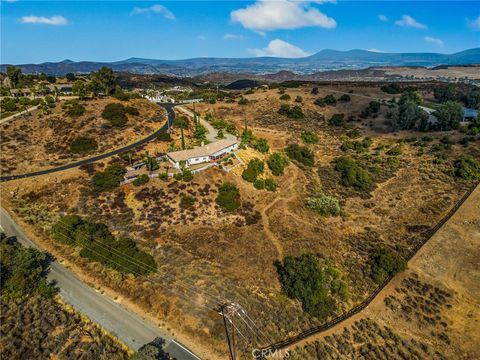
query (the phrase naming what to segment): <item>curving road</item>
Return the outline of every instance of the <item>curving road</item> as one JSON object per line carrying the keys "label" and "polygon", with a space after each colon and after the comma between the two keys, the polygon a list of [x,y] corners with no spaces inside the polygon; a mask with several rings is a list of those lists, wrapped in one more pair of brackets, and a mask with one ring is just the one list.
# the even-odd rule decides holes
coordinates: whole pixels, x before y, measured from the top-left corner
{"label": "curving road", "polygon": [[[165,340],[163,349],[177,360],[202,360],[187,348],[173,339],[171,335],[127,309],[107,296],[98,292],[81,281],[70,270],[54,260],[50,265],[50,271],[47,279],[54,281],[60,290],[59,294],[65,302],[71,305],[78,311],[97,323],[124,342],[128,346],[135,350],[159,337]],[[0,207],[0,225],[7,236],[15,236],[20,243],[26,246],[39,248],[25,234],[4,209]]]}
{"label": "curving road", "polygon": [[33,172],[24,174],[0,176],[0,182],[11,181],[11,180],[27,178],[42,175],[49,174],[93,163],[106,158],[116,155],[145,144],[155,139],[160,133],[164,132],[172,125],[175,118],[175,113],[172,108],[177,104],[167,103],[159,103],[160,106],[164,107],[167,112],[167,122],[158,130],[146,137],[136,142],[115,150],[89,158],[81,160],[71,163],[48,169]]}

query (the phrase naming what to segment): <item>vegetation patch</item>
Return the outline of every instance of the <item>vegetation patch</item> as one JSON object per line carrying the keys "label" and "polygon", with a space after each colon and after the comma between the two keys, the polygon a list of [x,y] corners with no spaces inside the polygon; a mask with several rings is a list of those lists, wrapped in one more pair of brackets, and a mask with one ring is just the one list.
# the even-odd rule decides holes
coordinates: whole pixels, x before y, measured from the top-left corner
{"label": "vegetation patch", "polygon": [[289,145],[285,150],[286,153],[289,158],[296,161],[301,164],[309,167],[313,166],[315,161],[314,154],[308,147],[302,146],[294,143]]}
{"label": "vegetation patch", "polygon": [[338,199],[334,197],[322,194],[308,198],[307,203],[308,207],[322,216],[328,217],[329,216],[336,216],[340,215],[341,209]]}
{"label": "vegetation patch", "polygon": [[79,154],[87,154],[97,150],[98,146],[98,145],[95,139],[85,136],[80,136],[71,142],[70,146],[70,150],[72,153]]}
{"label": "vegetation patch", "polygon": [[103,172],[97,172],[92,178],[92,185],[96,191],[109,191],[113,190],[118,187],[123,180],[123,176],[126,172],[125,167],[119,164],[112,164],[107,167]]}
{"label": "vegetation patch", "polygon": [[277,152],[276,152],[272,154],[271,154],[267,160],[267,164],[269,168],[274,176],[279,176],[283,175],[284,171],[284,169],[288,166],[289,162],[288,158],[281,153]]}
{"label": "vegetation patch", "polygon": [[240,201],[240,194],[239,190],[236,185],[230,182],[224,182],[219,188],[219,192],[216,201],[219,206],[224,210],[230,212],[235,210],[239,208],[241,204]]}
{"label": "vegetation patch", "polygon": [[342,180],[342,184],[346,186],[354,187],[358,190],[366,191],[371,189],[373,182],[371,174],[366,170],[361,167],[354,158],[346,157],[340,157],[335,160],[335,169],[341,173]]}

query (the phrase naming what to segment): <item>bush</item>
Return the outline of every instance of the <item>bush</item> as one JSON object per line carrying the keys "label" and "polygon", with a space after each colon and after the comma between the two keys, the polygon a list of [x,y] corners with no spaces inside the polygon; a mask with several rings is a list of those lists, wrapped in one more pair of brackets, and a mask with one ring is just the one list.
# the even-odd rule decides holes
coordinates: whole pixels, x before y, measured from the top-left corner
{"label": "bush", "polygon": [[265,189],[272,192],[275,192],[277,188],[277,185],[275,181],[271,178],[267,178],[266,180],[265,178],[264,185]]}
{"label": "bush", "polygon": [[159,173],[159,176],[158,176],[160,180],[168,180],[168,173]]}
{"label": "bush", "polygon": [[386,93],[391,94],[398,94],[402,92],[402,90],[399,84],[397,83],[391,83],[381,87],[381,90]]}
{"label": "bush", "polygon": [[128,120],[126,113],[125,107],[121,104],[117,103],[111,103],[106,105],[102,113],[102,117],[110,122],[112,126],[117,127],[121,127],[125,126]]}
{"label": "bush", "polygon": [[259,190],[265,189],[265,180],[263,179],[256,179],[253,183],[254,187]]}
{"label": "bush", "polygon": [[163,133],[158,134],[157,138],[159,141],[163,141],[170,142],[172,139],[170,133],[166,132],[161,132]]}
{"label": "bush", "polygon": [[300,103],[304,100],[303,99],[301,96],[296,96],[295,101],[295,102]]}
{"label": "bush", "polygon": [[358,190],[369,190],[373,184],[372,178],[369,172],[361,167],[354,159],[347,157],[340,157],[335,160],[335,169],[341,172],[342,181],[343,185],[356,188]]}
{"label": "bush", "polygon": [[316,95],[320,92],[319,91],[318,87],[313,87],[311,91],[311,94]]}
{"label": "bush", "polygon": [[338,200],[334,197],[328,196],[323,194],[315,197],[310,197],[307,202],[307,206],[321,215],[326,217],[331,216],[339,216],[341,209]]}
{"label": "bush", "polygon": [[216,201],[219,206],[224,210],[230,212],[235,210],[240,207],[240,193],[236,185],[232,183],[228,182],[224,182],[219,188],[219,192]]}
{"label": "bush", "polygon": [[259,138],[255,139],[252,146],[258,151],[262,153],[268,153],[269,149],[269,145],[267,139],[263,138]]}
{"label": "bush", "polygon": [[480,180],[480,161],[472,157],[468,156],[464,156],[455,162],[454,165],[455,170],[454,171],[455,176],[465,180]]}
{"label": "bush", "polygon": [[298,162],[306,166],[313,166],[315,161],[313,152],[305,146],[301,146],[297,144],[291,144],[285,149],[286,153],[289,158]]}
{"label": "bush", "polygon": [[379,112],[381,105],[378,101],[371,101],[368,106],[368,107],[363,110],[360,116],[363,118],[367,118],[368,117],[376,114]]}
{"label": "bush", "polygon": [[303,111],[302,111],[301,107],[297,106],[290,107],[288,104],[283,104],[278,111],[279,114],[286,116],[289,118],[296,119],[300,119],[304,117]]}
{"label": "bush", "polygon": [[326,105],[326,104],[323,98],[317,98],[314,102],[314,104],[321,107],[325,107]]}
{"label": "bush", "polygon": [[248,99],[242,97],[238,102],[239,105],[245,105],[249,104],[249,103]]}
{"label": "bush", "polygon": [[246,169],[244,170],[242,174],[242,178],[247,181],[253,183],[259,175],[263,173],[264,169],[264,162],[257,158],[253,158],[255,159],[250,160],[248,164]]}
{"label": "bush", "polygon": [[290,95],[286,94],[282,94],[284,95],[281,95],[279,99],[282,100],[289,100],[291,99]]}
{"label": "bush", "polygon": [[86,154],[94,151],[97,150],[98,146],[96,141],[92,138],[84,136],[80,136],[82,137],[78,137],[70,143],[70,152],[77,154]]}
{"label": "bush", "polygon": [[192,180],[193,179],[193,175],[190,169],[184,169],[182,173],[182,179],[183,181],[188,182]]}
{"label": "bush", "polygon": [[132,106],[126,106],[125,109],[125,113],[133,116],[138,116],[139,114],[139,113],[138,109]]}
{"label": "bush", "polygon": [[183,197],[182,195],[180,202],[180,206],[183,208],[191,208],[194,204],[196,200],[195,199],[195,198],[189,195],[184,195]]}
{"label": "bush", "polygon": [[347,94],[344,94],[340,96],[339,101],[344,102],[349,102],[351,101],[351,97]]}
{"label": "bush", "polygon": [[323,99],[326,105],[336,105],[337,101],[333,94],[329,94],[324,97],[324,99]]}
{"label": "bush", "polygon": [[283,292],[290,298],[300,300],[303,306],[304,311],[323,320],[336,313],[338,306],[338,302],[348,300],[349,295],[348,286],[341,271],[322,260],[316,255],[311,253],[307,253],[298,257],[288,256],[284,258],[283,263],[277,265],[277,269]]}
{"label": "bush", "polygon": [[335,126],[341,126],[345,125],[344,114],[342,113],[338,113],[333,115],[329,121],[329,124]]}
{"label": "bush", "polygon": [[371,274],[372,278],[375,282],[379,284],[383,282],[386,276],[393,275],[400,272],[405,270],[407,266],[407,263],[404,258],[391,248],[386,247],[382,247],[382,248],[375,250],[370,256]]}
{"label": "bush", "polygon": [[317,144],[319,140],[318,136],[313,132],[309,131],[303,131],[301,135],[302,140],[307,144]]}
{"label": "bush", "polygon": [[107,167],[103,172],[96,172],[92,179],[92,184],[95,190],[100,191],[109,191],[113,190],[118,187],[123,179],[123,175],[127,172],[126,171],[125,167],[119,164],[112,164]]}
{"label": "bush", "polygon": [[276,152],[272,154],[271,154],[267,160],[267,164],[269,168],[274,176],[279,176],[283,175],[284,171],[284,169],[288,166],[289,162],[288,158],[281,154],[281,153]]}
{"label": "bush", "polygon": [[66,101],[63,107],[66,111],[66,114],[70,117],[75,118],[81,116],[85,113],[86,110],[84,106],[77,100],[68,100],[70,101]]}
{"label": "bush", "polygon": [[150,179],[148,175],[147,174],[143,174],[139,176],[132,182],[134,186],[140,186],[145,184],[149,182]]}

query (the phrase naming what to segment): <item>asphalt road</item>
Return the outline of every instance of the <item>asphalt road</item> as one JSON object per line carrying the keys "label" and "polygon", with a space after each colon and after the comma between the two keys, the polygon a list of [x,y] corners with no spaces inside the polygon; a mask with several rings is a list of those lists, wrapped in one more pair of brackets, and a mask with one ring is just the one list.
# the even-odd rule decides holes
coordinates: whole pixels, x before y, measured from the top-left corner
{"label": "asphalt road", "polygon": [[164,132],[172,125],[175,118],[175,114],[173,110],[174,105],[176,104],[167,103],[163,104],[158,104],[164,107],[167,112],[167,122],[159,129],[145,138],[121,148],[96,156],[71,163],[56,167],[39,171],[24,174],[0,176],[0,182],[26,178],[53,173],[93,163],[100,160],[119,154],[147,143],[156,138],[160,133]]}
{"label": "asphalt road", "polygon": [[[51,263],[48,279],[55,281],[60,290],[59,294],[65,302],[71,305],[78,311],[116,336],[128,346],[135,350],[159,337],[165,341],[164,350],[178,360],[199,360],[200,358],[155,325],[143,319],[110,298],[104,295],[80,281],[72,272],[58,262],[55,261]],[[24,233],[4,209],[0,207],[0,224],[7,236],[15,236],[22,245],[38,248]]]}

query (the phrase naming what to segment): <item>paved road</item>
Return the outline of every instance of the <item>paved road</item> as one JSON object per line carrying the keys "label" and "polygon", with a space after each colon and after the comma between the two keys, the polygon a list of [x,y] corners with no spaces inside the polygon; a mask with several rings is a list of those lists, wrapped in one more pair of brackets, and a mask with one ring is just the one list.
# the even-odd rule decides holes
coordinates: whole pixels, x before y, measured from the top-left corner
{"label": "paved road", "polygon": [[159,129],[150,135],[136,142],[115,150],[99,155],[78,161],[53,168],[43,170],[19,175],[8,175],[0,177],[0,182],[26,178],[53,173],[93,163],[124,152],[145,144],[156,138],[161,133],[166,131],[173,123],[175,115],[173,108],[176,104],[167,103],[165,104],[158,104],[164,107],[167,112],[167,122]]}
{"label": "paved road", "polygon": [[1,120],[0,121],[0,125],[9,121],[19,116],[24,115],[27,113],[29,113],[35,110],[39,107],[39,105],[35,105],[35,106],[29,108],[25,110],[14,114]]}
{"label": "paved road", "polygon": [[[178,360],[199,360],[199,358],[184,346],[177,342],[169,335],[153,324],[143,319],[106,296],[83,283],[69,270],[57,262],[53,262],[50,267],[49,279],[55,281],[60,290],[60,295],[65,302],[71,305],[78,311],[87,316],[94,322],[99,324],[117,337],[132,349],[137,350],[143,345],[159,337],[165,340],[164,350]],[[37,247],[23,232],[4,209],[0,207],[0,223],[7,236],[15,236],[19,242],[26,246]]]}

